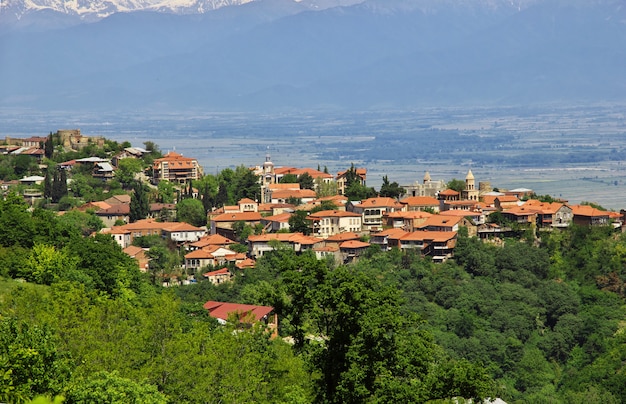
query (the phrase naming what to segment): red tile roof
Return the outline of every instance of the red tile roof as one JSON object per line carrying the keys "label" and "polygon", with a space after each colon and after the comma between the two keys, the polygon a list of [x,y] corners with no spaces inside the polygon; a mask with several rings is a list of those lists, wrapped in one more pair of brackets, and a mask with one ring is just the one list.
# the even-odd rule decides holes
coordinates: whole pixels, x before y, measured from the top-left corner
{"label": "red tile roof", "polygon": [[352,232],[344,232],[342,233],[336,234],[328,237],[325,241],[330,242],[341,242],[351,240],[358,240],[360,237],[356,233]]}
{"label": "red tile roof", "polygon": [[372,237],[386,237],[386,236],[399,238],[401,236],[407,233],[407,232],[400,228],[392,228],[390,229],[384,230],[380,232],[372,233],[371,234]]}
{"label": "red tile roof", "polygon": [[361,215],[356,213],[352,212],[333,210],[327,210],[323,211],[319,211],[309,215],[309,219],[314,220],[320,220],[324,218],[339,217],[362,217]]}
{"label": "red tile roof", "polygon": [[406,219],[414,219],[427,218],[431,216],[432,216],[432,214],[428,212],[420,211],[398,211],[394,212],[391,212],[384,215],[389,218]]}
{"label": "red tile roof", "polygon": [[572,213],[577,216],[597,217],[600,216],[609,216],[608,211],[603,211],[588,205],[571,205]]}
{"label": "red tile roof", "polygon": [[288,189],[283,190],[277,190],[273,191],[271,195],[272,199],[276,199],[299,198],[316,198],[316,192],[312,190],[306,189],[294,189],[292,190]]}
{"label": "red tile roof", "polygon": [[462,217],[456,216],[433,215],[427,219],[423,222],[421,226],[424,227],[432,226],[439,227],[452,227],[459,224],[462,220]]}
{"label": "red tile roof", "polygon": [[217,270],[208,272],[203,274],[204,277],[214,276],[217,275],[228,274],[230,273],[228,268],[223,268]]}
{"label": "red tile roof", "polygon": [[217,234],[212,234],[207,236],[203,236],[197,241],[193,243],[189,244],[190,246],[200,248],[212,245],[220,246],[224,246],[235,243],[235,241],[221,235]]}
{"label": "red tile roof", "polygon": [[285,223],[288,222],[292,215],[292,213],[283,213],[271,216],[267,216],[263,218],[263,220],[271,222]]}
{"label": "red tile roof", "polygon": [[456,196],[460,195],[460,193],[454,190],[450,189],[446,189],[446,190],[441,191],[440,190],[439,195],[450,196]]}
{"label": "red tile roof", "polygon": [[400,203],[396,200],[392,198],[388,197],[376,197],[372,198],[369,198],[361,202],[360,207],[364,208],[381,207],[392,207],[396,209],[402,209],[404,205]]}
{"label": "red tile roof", "polygon": [[250,258],[246,258],[240,262],[235,264],[236,267],[240,269],[254,268],[256,264],[256,261]]}
{"label": "red tile roof", "polygon": [[306,236],[301,233],[273,233],[269,234],[255,235],[251,235],[247,238],[249,242],[268,242],[272,240],[276,240],[282,242],[289,242],[301,244],[305,244],[309,245],[318,243],[322,240],[312,237]]}
{"label": "red tile roof", "polygon": [[273,191],[284,190],[299,190],[300,188],[300,184],[298,183],[274,183],[268,185],[268,189]]}
{"label": "red tile roof", "polygon": [[259,306],[224,302],[208,301],[202,306],[209,311],[209,316],[223,320],[227,320],[230,314],[233,313],[237,314],[242,322],[248,319],[245,317],[251,316],[253,321],[258,321],[272,312],[274,308],[270,306]]}
{"label": "red tile roof", "polygon": [[411,206],[439,206],[439,200],[433,197],[427,196],[413,196],[402,199],[400,202]]}
{"label": "red tile roof", "polygon": [[456,237],[457,232],[436,231],[418,231],[414,232],[408,233],[399,238],[402,241],[424,241],[445,242],[450,240]]}
{"label": "red tile roof", "polygon": [[366,248],[370,246],[370,243],[359,241],[361,240],[350,240],[344,242],[339,245],[340,249],[351,249]]}
{"label": "red tile roof", "polygon": [[191,168],[197,166],[197,159],[185,157],[178,153],[174,152],[170,152],[161,158],[153,160],[153,168],[158,169],[162,163],[167,162],[170,169],[185,168]]}
{"label": "red tile roof", "polygon": [[256,212],[234,212],[232,213],[225,213],[215,216],[210,220],[217,222],[226,222],[247,221],[260,221],[262,217],[260,213]]}

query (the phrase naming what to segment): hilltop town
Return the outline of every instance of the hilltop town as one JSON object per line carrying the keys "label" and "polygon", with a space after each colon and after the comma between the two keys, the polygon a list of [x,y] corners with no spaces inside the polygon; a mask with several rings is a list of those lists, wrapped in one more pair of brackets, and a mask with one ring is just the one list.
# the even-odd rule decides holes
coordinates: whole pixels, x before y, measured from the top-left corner
{"label": "hilltop town", "polygon": [[[490,243],[499,244],[506,238],[538,240],[543,232],[554,231],[572,224],[587,226],[609,225],[621,230],[625,212],[612,212],[591,204],[574,205],[547,195],[537,196],[530,188],[498,189],[488,182],[476,181],[471,168],[464,179],[433,180],[427,171],[421,181],[401,186],[385,177],[379,191],[367,186],[367,168],[348,165],[345,170],[332,174],[326,169],[275,165],[268,152],[264,162],[256,166],[227,170],[217,176],[205,175],[197,160],[171,151],[164,155],[150,141],[142,148],[81,135],[80,130],[60,130],[48,136],[24,139],[6,138],[0,149],[1,156],[16,168],[0,182],[4,196],[13,189],[33,206],[56,210],[61,214],[69,210],[87,211],[103,223],[94,230],[111,235],[123,250],[136,260],[140,269],[147,272],[157,271],[165,284],[194,282],[204,278],[216,283],[231,279],[229,268],[252,268],[259,257],[281,245],[300,253],[311,249],[316,257],[346,264],[356,260],[370,249],[413,251],[438,263],[453,258],[459,230]],[[168,248],[184,258],[157,265],[149,257],[149,247],[137,245],[136,239],[156,235],[168,240]],[[22,177],[9,181],[10,174]]]}
{"label": "hilltop town", "polygon": [[496,396],[507,402],[624,402],[626,373],[624,369],[626,236],[623,231],[624,211],[609,211],[592,203],[574,204],[524,188],[505,189],[480,179],[479,170],[466,170],[463,178],[435,179],[427,172],[416,174],[418,180],[402,186],[385,175],[379,190],[368,186],[368,168],[346,162],[344,169],[332,173],[327,169],[275,164],[269,152],[254,166],[241,165],[208,175],[195,157],[173,152],[164,153],[151,141],[139,147],[98,137],[85,137],[77,130],[61,130],[41,138],[7,139],[0,149],[0,340],[0,372],[6,376],[0,387],[0,401],[25,402],[38,396],[67,398],[67,402],[92,402],[94,397],[144,397],[146,402],[438,402],[447,400],[481,402]]}

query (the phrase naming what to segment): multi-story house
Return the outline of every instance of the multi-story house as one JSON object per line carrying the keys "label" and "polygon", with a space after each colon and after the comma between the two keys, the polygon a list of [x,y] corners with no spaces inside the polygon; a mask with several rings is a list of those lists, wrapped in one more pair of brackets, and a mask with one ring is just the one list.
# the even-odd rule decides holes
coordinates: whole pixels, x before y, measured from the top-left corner
{"label": "multi-story house", "polygon": [[399,201],[406,206],[405,211],[429,211],[438,212],[440,208],[440,202],[435,197],[429,196],[410,196]]}
{"label": "multi-story house", "polygon": [[383,251],[386,251],[397,245],[397,241],[394,245],[394,242],[389,240],[397,240],[403,235],[408,232],[400,228],[391,228],[379,232],[375,232],[370,234],[370,243],[372,244],[379,245]]}
{"label": "multi-story house", "polygon": [[313,237],[306,236],[301,233],[277,233],[273,234],[251,235],[248,237],[249,255],[255,259],[262,256],[266,252],[275,250],[274,243],[278,243],[282,245],[287,246],[298,253],[310,249],[321,244],[321,240]]}
{"label": "multi-story house", "polygon": [[530,206],[514,206],[501,212],[502,216],[508,221],[512,223],[516,223],[524,225],[534,225],[537,221],[537,210]]}
{"label": "multi-story house", "polygon": [[290,200],[298,200],[302,203],[308,203],[316,199],[317,196],[315,191],[308,189],[293,189],[289,190],[279,190],[271,191],[271,198],[270,202],[277,204],[281,203],[285,203]]}
{"label": "multi-story house", "polygon": [[256,225],[261,223],[262,215],[257,212],[235,212],[231,213],[224,213],[210,216],[209,220],[210,224],[210,234],[218,234],[231,239],[235,239],[236,237],[233,226],[238,222],[242,222],[254,228]]}
{"label": "multi-story house", "polygon": [[290,230],[289,220],[293,214],[289,212],[287,212],[276,215],[262,217],[261,222],[263,224],[264,230],[268,232],[275,233],[282,230]]}
{"label": "multi-story house", "polygon": [[412,249],[419,250],[422,256],[429,256],[436,262],[442,262],[453,256],[454,249],[456,245],[457,236],[457,232],[443,231],[418,231],[414,232],[410,232],[400,235],[389,235],[389,244],[394,245],[403,250]]}
{"label": "multi-story house", "polygon": [[383,225],[383,216],[384,214],[403,210],[404,205],[392,198],[386,197],[376,197],[372,198],[369,198],[358,204],[348,204],[346,209],[357,213],[362,212],[363,220],[363,230],[374,231],[382,229]]}
{"label": "multi-story house", "polygon": [[[166,238],[178,243],[193,242],[197,241],[206,233],[206,229],[196,227],[184,222],[159,222],[153,219],[144,219],[121,226],[115,226],[105,232],[115,235],[130,233],[130,244],[137,237],[156,235]],[[121,240],[116,240],[119,244]]]}
{"label": "multi-story house", "polygon": [[421,227],[421,226],[432,214],[428,212],[420,211],[394,211],[396,212],[386,213],[383,216],[383,227],[400,228],[406,231],[413,231]]}
{"label": "multi-story house", "polygon": [[457,232],[460,224],[463,218],[462,216],[436,215],[430,215],[421,225],[420,230],[424,231],[439,232]]}
{"label": "multi-story house", "polygon": [[563,203],[557,202],[543,202],[531,199],[525,202],[524,206],[530,209],[535,209],[537,213],[537,226],[542,228],[563,227],[569,226],[573,218],[573,212],[571,207]]}
{"label": "multi-story house", "polygon": [[578,225],[585,226],[597,226],[608,225],[610,216],[609,212],[600,210],[591,206],[587,205],[571,205],[572,212],[573,216],[573,223]]}
{"label": "multi-story house", "polygon": [[173,183],[184,184],[191,180],[198,180],[202,175],[202,169],[197,160],[198,159],[185,157],[178,153],[174,152],[168,152],[164,157],[153,160],[152,171],[153,169],[152,179],[155,184],[163,180],[167,180]]}
{"label": "multi-story house", "polygon": [[185,255],[185,267],[189,270],[197,270],[208,266],[215,267],[229,264],[235,264],[242,261],[246,258],[245,254],[234,252],[226,247],[214,246],[209,246],[192,251]]}
{"label": "multi-story house", "polygon": [[335,210],[327,210],[325,211],[320,211],[309,215],[308,218],[311,222],[314,235],[324,238],[337,234],[345,232],[361,232],[363,217],[359,213]]}

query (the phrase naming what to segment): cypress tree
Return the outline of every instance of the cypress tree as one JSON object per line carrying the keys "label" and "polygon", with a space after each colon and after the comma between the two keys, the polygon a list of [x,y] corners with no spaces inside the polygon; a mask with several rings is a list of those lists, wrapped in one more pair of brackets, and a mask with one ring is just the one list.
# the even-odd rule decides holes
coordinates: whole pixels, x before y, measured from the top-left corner
{"label": "cypress tree", "polygon": [[133,194],[131,195],[130,210],[129,218],[131,222],[146,218],[149,212],[149,208],[148,195],[146,191],[145,186],[139,181],[134,181],[133,188]]}
{"label": "cypress tree", "polygon": [[53,141],[53,137],[52,132],[50,132],[44,145],[44,153],[45,157],[49,159],[52,158],[54,150]]}
{"label": "cypress tree", "polygon": [[50,169],[46,169],[46,174],[44,180],[44,197],[46,200],[50,198],[51,198],[52,192],[52,180],[50,174]]}
{"label": "cypress tree", "polygon": [[55,170],[53,176],[51,192],[51,195],[52,203],[58,203],[62,196],[61,181],[60,182],[59,170]]}
{"label": "cypress tree", "polygon": [[61,168],[60,172],[59,179],[60,184],[59,185],[60,199],[68,194],[67,181],[67,174],[65,170]]}

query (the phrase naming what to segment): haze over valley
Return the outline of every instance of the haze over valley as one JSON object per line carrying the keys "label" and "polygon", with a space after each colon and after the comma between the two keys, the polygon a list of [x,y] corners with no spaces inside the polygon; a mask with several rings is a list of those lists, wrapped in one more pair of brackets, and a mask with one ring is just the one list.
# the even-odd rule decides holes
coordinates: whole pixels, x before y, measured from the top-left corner
{"label": "haze over valley", "polygon": [[594,201],[615,209],[621,208],[626,178],[622,166],[626,145],[623,113],[626,97],[626,12],[622,1],[535,1],[330,0],[300,1],[278,0],[236,1],[196,0],[183,2],[149,1],[76,2],[35,1],[4,1],[0,9],[0,137],[42,135],[61,128],[80,128],[85,134],[102,136],[139,145],[146,140],[155,141],[165,151],[173,149],[198,158],[208,173],[228,166],[261,164],[268,149],[277,165],[327,166],[331,171],[343,170],[352,163],[368,167],[368,184],[378,188],[383,174],[405,185],[421,180],[426,170],[436,179],[462,178],[470,167],[480,179],[501,187],[527,187],[575,201]]}

